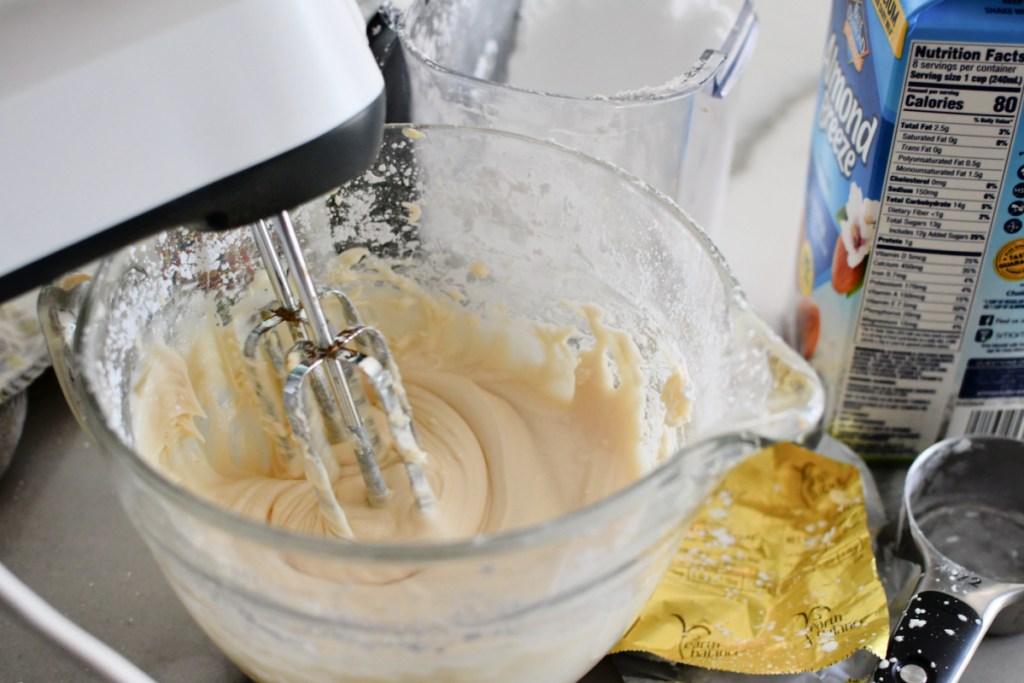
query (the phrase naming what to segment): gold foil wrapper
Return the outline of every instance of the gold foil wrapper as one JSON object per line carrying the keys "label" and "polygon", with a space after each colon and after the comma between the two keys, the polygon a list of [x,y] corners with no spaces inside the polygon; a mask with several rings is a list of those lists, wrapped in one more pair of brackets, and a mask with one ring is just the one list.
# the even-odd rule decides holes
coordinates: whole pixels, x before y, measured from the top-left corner
{"label": "gold foil wrapper", "polygon": [[779,444],[753,455],[731,472],[699,512],[670,569],[647,606],[612,652],[641,651],[670,661],[711,669],[752,674],[784,674],[825,669],[862,648],[884,657],[889,633],[889,617],[885,592],[877,574],[859,470],[792,444]]}

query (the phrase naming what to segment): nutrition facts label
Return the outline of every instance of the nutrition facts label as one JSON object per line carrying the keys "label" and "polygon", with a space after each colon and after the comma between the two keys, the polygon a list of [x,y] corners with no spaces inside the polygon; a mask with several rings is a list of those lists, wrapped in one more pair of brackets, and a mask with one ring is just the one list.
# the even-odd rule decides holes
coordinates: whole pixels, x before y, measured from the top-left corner
{"label": "nutrition facts label", "polygon": [[[973,305],[988,267],[986,254],[994,229],[1002,235],[1020,230],[1020,221],[1006,220],[999,202],[1014,147],[1024,78],[1024,54],[1020,47],[915,41],[910,45],[907,70],[881,197],[880,213],[865,280],[849,373],[840,394],[838,422],[857,432],[865,424],[893,439],[935,440],[947,396],[954,393],[965,335],[974,321]],[[899,418],[897,414],[917,413],[914,419]]]}
{"label": "nutrition facts label", "polygon": [[986,50],[998,50],[999,46],[968,46],[914,42],[882,197],[882,207],[859,329],[859,342],[898,343],[905,346],[952,350],[959,347],[978,280],[1013,139],[1021,96],[1020,76],[1024,66],[983,61]]}

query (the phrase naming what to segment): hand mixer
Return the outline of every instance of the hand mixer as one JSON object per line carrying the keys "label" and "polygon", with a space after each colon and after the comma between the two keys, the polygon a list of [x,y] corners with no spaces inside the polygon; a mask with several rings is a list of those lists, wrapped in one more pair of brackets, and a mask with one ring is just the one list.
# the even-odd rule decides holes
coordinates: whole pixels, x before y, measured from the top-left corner
{"label": "hand mixer", "polygon": [[297,368],[285,386],[289,418],[333,530],[340,536],[352,534],[325,478],[322,451],[308,428],[305,385],[312,385],[332,439],[351,438],[371,504],[382,505],[388,496],[363,416],[361,374],[378,394],[420,508],[429,508],[433,499],[423,473],[408,406],[382,335],[363,324],[343,294],[345,319],[335,332],[323,312],[286,210],[323,193],[368,168],[379,150],[384,118],[383,80],[367,45],[361,12],[352,0],[178,0],[172,3],[139,3],[128,0],[10,0],[0,5],[0,216],[9,244],[0,254],[0,302],[153,232],[181,225],[198,229],[225,229],[250,224],[277,296],[276,315],[262,325],[248,351],[253,354],[260,339],[287,317],[296,346],[287,365]]}
{"label": "hand mixer", "polygon": [[[352,535],[326,481],[320,449],[307,428],[306,384],[311,384],[331,432],[352,438],[372,505],[382,503],[389,496],[373,455],[372,440],[361,416],[360,372],[377,392],[421,508],[433,501],[425,480],[406,401],[382,335],[362,324],[349,303],[341,333],[335,333],[324,315],[289,220],[288,209],[325,192],[368,168],[379,150],[384,116],[383,80],[366,43],[363,19],[353,0],[182,0],[140,3],[129,0],[1,0],[0,5],[0,220],[7,242],[0,254],[0,302],[150,234],[178,226],[217,230],[251,224],[275,286],[277,319],[254,333],[253,348],[287,317],[299,342],[289,353],[294,369],[285,385],[289,417],[334,532]],[[39,628],[40,604],[32,602],[19,611]],[[102,672],[111,671],[79,647],[76,653]],[[262,219],[269,216],[276,248]]]}

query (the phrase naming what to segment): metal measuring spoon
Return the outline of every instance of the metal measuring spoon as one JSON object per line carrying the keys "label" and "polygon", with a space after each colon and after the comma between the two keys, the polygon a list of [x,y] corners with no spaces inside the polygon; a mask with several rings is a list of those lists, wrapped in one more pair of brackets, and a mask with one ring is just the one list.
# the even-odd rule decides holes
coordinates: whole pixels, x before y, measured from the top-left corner
{"label": "metal measuring spoon", "polygon": [[916,590],[890,640],[886,658],[880,662],[871,680],[880,683],[951,683],[958,681],[986,632],[1013,633],[1024,629],[1024,442],[1000,437],[958,437],[941,441],[923,452],[910,467],[905,484],[896,545],[909,533],[923,571]]}

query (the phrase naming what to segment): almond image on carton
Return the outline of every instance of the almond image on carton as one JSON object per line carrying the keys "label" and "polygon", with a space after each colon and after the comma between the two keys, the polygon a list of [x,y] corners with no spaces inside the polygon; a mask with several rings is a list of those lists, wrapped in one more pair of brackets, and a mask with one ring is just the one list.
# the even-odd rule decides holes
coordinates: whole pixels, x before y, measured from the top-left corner
{"label": "almond image on carton", "polygon": [[866,267],[866,261],[874,237],[880,205],[878,201],[864,198],[862,191],[856,183],[851,183],[847,204],[838,211],[837,218],[840,229],[840,234],[833,253],[832,272],[832,287],[838,294],[849,295],[856,291],[862,283]]}

